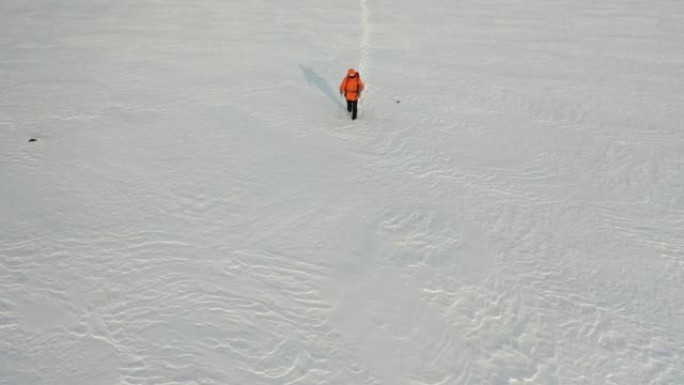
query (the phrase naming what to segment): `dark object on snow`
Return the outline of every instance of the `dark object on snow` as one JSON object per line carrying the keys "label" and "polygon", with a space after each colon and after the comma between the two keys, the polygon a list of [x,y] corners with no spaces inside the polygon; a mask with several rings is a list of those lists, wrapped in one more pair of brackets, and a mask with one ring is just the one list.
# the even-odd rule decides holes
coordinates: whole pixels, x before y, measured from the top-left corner
{"label": "dark object on snow", "polygon": [[400,102],[400,100],[396,100],[396,103],[399,104]]}
{"label": "dark object on snow", "polygon": [[38,140],[36,138],[32,138],[27,142],[35,142]]}

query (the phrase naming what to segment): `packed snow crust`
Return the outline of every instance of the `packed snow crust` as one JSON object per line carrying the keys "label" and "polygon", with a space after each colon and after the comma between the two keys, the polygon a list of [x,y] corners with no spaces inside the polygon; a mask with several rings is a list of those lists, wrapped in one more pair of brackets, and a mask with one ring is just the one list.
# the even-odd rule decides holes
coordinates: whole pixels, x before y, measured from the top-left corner
{"label": "packed snow crust", "polygon": [[[171,0],[3,0],[0,5],[0,384],[159,384],[576,385],[684,385],[684,2],[673,0],[474,0],[454,1],[362,0],[358,2]],[[368,86],[356,122],[349,119],[336,88],[349,67],[357,67]]]}

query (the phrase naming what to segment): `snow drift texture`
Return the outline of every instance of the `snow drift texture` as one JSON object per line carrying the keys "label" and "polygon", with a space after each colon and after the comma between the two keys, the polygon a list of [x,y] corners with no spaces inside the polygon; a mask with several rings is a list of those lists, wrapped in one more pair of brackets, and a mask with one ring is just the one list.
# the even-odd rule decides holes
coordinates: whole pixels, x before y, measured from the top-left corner
{"label": "snow drift texture", "polygon": [[[122,0],[1,1],[0,8],[0,384],[384,384],[388,385],[515,384],[684,384],[684,5],[674,0],[363,1],[347,3],[314,1]],[[358,121],[350,121],[336,88],[348,67],[358,68],[368,85]]]}

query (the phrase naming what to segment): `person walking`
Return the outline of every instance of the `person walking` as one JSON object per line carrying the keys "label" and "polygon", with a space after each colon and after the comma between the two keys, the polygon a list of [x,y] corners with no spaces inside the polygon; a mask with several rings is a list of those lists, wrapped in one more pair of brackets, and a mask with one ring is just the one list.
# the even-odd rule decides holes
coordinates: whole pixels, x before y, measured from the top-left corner
{"label": "person walking", "polygon": [[363,90],[364,90],[365,86],[358,72],[351,67],[348,71],[347,76],[343,79],[339,89],[341,94],[345,97],[347,104],[347,111],[351,113],[352,120],[357,119],[358,101]]}

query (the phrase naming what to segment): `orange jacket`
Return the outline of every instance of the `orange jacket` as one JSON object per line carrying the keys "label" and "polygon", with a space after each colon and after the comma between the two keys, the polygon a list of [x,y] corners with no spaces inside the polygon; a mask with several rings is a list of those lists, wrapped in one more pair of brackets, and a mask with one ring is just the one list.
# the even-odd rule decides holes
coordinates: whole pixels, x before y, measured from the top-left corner
{"label": "orange jacket", "polygon": [[351,101],[355,101],[359,99],[361,91],[365,90],[365,85],[361,79],[359,73],[350,69],[348,74],[342,81],[340,88],[340,93],[344,94],[346,99]]}

